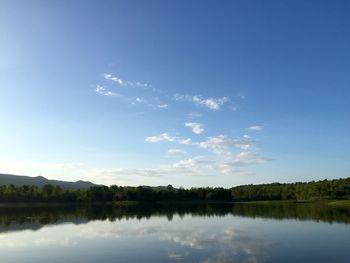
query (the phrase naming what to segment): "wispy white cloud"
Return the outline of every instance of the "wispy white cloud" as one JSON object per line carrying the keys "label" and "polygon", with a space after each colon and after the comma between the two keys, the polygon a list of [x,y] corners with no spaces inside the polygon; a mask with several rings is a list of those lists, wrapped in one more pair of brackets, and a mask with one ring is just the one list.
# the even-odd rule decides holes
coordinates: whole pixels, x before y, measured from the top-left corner
{"label": "wispy white cloud", "polygon": [[152,85],[147,83],[143,83],[138,81],[134,82],[129,82],[128,81],[129,85],[139,87],[143,87],[148,88],[152,87]]}
{"label": "wispy white cloud", "polygon": [[193,96],[192,99],[193,102],[198,105],[204,106],[212,110],[219,110],[221,106],[222,105],[228,101],[229,101],[228,97],[224,97],[216,99],[214,98],[202,98],[198,96]]}
{"label": "wispy white cloud", "polygon": [[139,168],[135,169],[131,168],[119,168],[111,169],[103,172],[112,175],[110,176],[127,177],[133,176],[150,177],[177,176],[183,175],[188,176],[213,176],[228,175],[235,176],[244,174],[241,168],[247,166],[264,163],[271,160],[271,159],[260,156],[254,153],[244,151],[238,154],[234,154],[230,153],[225,155],[219,155],[215,157],[201,156],[196,156],[186,159],[180,160],[171,164],[160,165],[154,168]]}
{"label": "wispy white cloud", "polygon": [[186,151],[185,151],[181,149],[168,149],[167,153],[171,155],[186,154]]}
{"label": "wispy white cloud", "polygon": [[130,97],[125,99],[133,105],[140,105],[147,106],[147,107],[152,109],[156,109],[160,108],[163,109],[167,108],[167,106],[166,104],[160,105],[155,104],[144,98],[138,97]]}
{"label": "wispy white cloud", "polygon": [[186,100],[189,101],[191,100],[191,96],[187,95],[185,95],[177,93],[177,94],[174,95],[174,100],[177,101],[182,101]]}
{"label": "wispy white cloud", "polygon": [[244,151],[234,155],[230,153],[229,152],[225,159],[219,163],[220,169],[223,174],[231,174],[235,172],[240,167],[254,165],[264,163],[272,160],[269,158],[260,156],[255,153]]}
{"label": "wispy white cloud", "polygon": [[113,92],[106,88],[102,86],[98,85],[97,87],[96,85],[95,92],[97,93],[104,96],[120,96],[117,93]]}
{"label": "wispy white cloud", "polygon": [[[148,176],[151,174],[156,174],[159,176],[173,174],[184,174],[200,176],[201,175],[241,175],[247,173],[241,168],[248,166],[263,163],[272,160],[269,158],[260,156],[252,151],[255,142],[247,135],[242,138],[232,138],[222,135],[207,138],[206,140],[198,142],[193,142],[190,138],[184,139],[164,133],[157,136],[146,137],[146,141],[156,143],[154,142],[169,141],[175,143],[195,146],[201,149],[209,150],[210,155],[196,156],[188,159],[182,160],[170,165],[161,166],[156,169],[147,169],[147,172],[140,172],[140,174],[147,174]],[[178,149],[170,149],[167,153],[182,153],[182,150]],[[192,128],[198,128],[198,125],[194,125],[190,123],[185,126]],[[236,153],[230,151],[236,149],[240,149],[244,151]]]}
{"label": "wispy white cloud", "polygon": [[145,83],[138,81],[132,81],[124,80],[118,77],[111,73],[106,73],[108,74],[104,74],[104,78],[107,80],[112,81],[116,83],[121,86],[128,87],[126,86],[135,87],[151,88],[152,86],[151,84]]}
{"label": "wispy white cloud", "polygon": [[200,134],[204,132],[203,124],[194,122],[189,122],[185,123],[185,126],[191,128],[193,133],[198,134]]}
{"label": "wispy white cloud", "polygon": [[188,118],[191,119],[201,118],[203,115],[203,114],[196,112],[192,112],[188,114]]}
{"label": "wispy white cloud", "polygon": [[117,77],[112,74],[105,74],[104,77],[106,80],[110,80],[115,82],[122,86],[127,86],[127,83],[121,79]]}
{"label": "wispy white cloud", "polygon": [[156,107],[160,108],[165,109],[169,107],[169,105],[167,104],[161,104]]}
{"label": "wispy white cloud", "polygon": [[159,135],[146,137],[145,141],[147,142],[154,143],[165,141],[173,142],[173,141],[177,140],[177,137],[172,136],[167,133],[163,133]]}
{"label": "wispy white cloud", "polygon": [[184,139],[179,139],[178,142],[180,144],[186,145],[190,145],[194,143],[193,142],[192,139],[188,138]]}
{"label": "wispy white cloud", "polygon": [[163,134],[152,136],[146,137],[145,141],[151,143],[156,143],[166,141],[170,142],[174,142],[185,145],[189,145],[193,143],[191,139],[189,138],[187,138],[185,139],[174,136],[172,136],[167,133],[161,133]]}
{"label": "wispy white cloud", "polygon": [[130,169],[126,168],[110,169],[109,173],[116,176],[136,176],[151,177],[174,176],[183,175],[190,176],[194,176],[207,175],[209,170],[211,170],[211,174],[214,174],[213,166],[212,166],[215,162],[212,160],[206,159],[201,156],[197,156],[187,159],[181,160],[172,164],[160,165],[155,168],[146,168]]}
{"label": "wispy white cloud", "polygon": [[271,158],[263,157],[262,157],[257,154],[252,152],[244,151],[245,152],[241,152],[235,156],[236,157],[232,160],[232,164],[237,165],[243,166],[248,165],[256,164],[265,162],[273,160]]}
{"label": "wispy white cloud", "polygon": [[264,126],[260,125],[254,125],[256,126],[251,126],[247,128],[247,130],[256,131],[260,131],[264,129]]}
{"label": "wispy white cloud", "polygon": [[97,86],[96,91],[98,93],[105,96],[117,96],[124,99],[127,102],[133,105],[140,104],[144,104],[142,105],[154,109],[165,109],[169,107],[169,105],[161,101],[167,96],[161,98],[153,96],[151,98],[149,92],[156,92],[160,94],[164,93],[160,90],[155,88],[150,84],[138,81],[131,81],[123,79],[119,77],[112,73],[107,73],[102,76],[105,80],[116,83],[118,86],[136,88],[141,88],[139,89],[119,89],[119,92],[124,93],[122,92],[126,92],[129,94],[118,94],[112,91],[107,87],[100,85]]}
{"label": "wispy white cloud", "polygon": [[231,148],[235,147],[238,148],[245,149],[245,150],[250,148],[253,146],[253,142],[249,139],[243,138],[245,139],[239,139],[227,138],[226,136],[222,135],[217,135],[219,136],[212,137],[208,137],[207,140],[199,143],[199,147],[202,148],[207,149],[211,149],[217,151],[222,151]]}
{"label": "wispy white cloud", "polygon": [[[167,133],[163,133],[159,135],[146,137],[145,142],[156,143],[165,141],[177,143],[184,145],[195,145],[202,149],[212,150],[215,152],[224,152],[232,148],[237,148],[247,150],[254,146],[254,141],[249,138],[229,138],[223,135],[213,136],[215,137],[209,137],[205,140],[200,142],[195,142],[190,138],[182,138],[170,135]],[[196,129],[195,125],[191,125]],[[195,132],[199,132],[198,128]],[[186,125],[189,126],[190,128],[190,125]]]}
{"label": "wispy white cloud", "polygon": [[203,98],[202,96],[194,95],[194,96],[179,94],[175,94],[173,98],[177,101],[188,101],[193,103],[198,106],[202,106],[212,110],[219,110],[221,107],[223,105],[228,102],[229,102],[229,98],[228,97],[214,98]]}

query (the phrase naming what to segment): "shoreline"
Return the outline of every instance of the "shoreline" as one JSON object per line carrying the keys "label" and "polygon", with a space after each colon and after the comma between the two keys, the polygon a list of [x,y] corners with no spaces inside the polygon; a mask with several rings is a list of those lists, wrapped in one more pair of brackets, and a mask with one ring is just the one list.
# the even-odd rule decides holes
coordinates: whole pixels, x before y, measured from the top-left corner
{"label": "shoreline", "polygon": [[52,202],[54,203],[46,202],[10,202],[0,203],[0,208],[7,207],[49,207],[72,206],[109,205],[118,206],[141,205],[178,205],[201,204],[240,204],[263,205],[277,205],[308,204],[320,204],[327,205],[335,207],[350,208],[350,199],[319,199],[315,200],[270,200],[248,201],[208,201],[186,200],[177,201],[172,200],[166,201],[157,201],[153,202],[145,201],[127,201],[105,202]]}

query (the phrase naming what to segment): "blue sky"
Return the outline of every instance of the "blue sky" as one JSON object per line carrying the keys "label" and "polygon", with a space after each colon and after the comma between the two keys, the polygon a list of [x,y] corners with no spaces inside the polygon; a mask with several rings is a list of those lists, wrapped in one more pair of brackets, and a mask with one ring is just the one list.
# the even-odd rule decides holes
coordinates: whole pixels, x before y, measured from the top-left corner
{"label": "blue sky", "polygon": [[251,183],[303,181],[346,177],[350,175],[349,149],[350,145],[350,51],[350,3],[345,1],[81,1],[0,1],[0,172],[31,175],[72,181],[83,179],[98,183],[127,185],[226,186]]}

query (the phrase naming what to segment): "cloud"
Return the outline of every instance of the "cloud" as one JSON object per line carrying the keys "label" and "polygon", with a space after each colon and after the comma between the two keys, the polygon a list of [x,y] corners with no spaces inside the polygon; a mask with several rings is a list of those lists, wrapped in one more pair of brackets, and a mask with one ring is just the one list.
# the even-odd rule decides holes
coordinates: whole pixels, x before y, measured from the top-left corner
{"label": "cloud", "polygon": [[[254,153],[245,151],[237,154],[229,152],[215,156],[195,156],[187,159],[183,159],[171,164],[158,165],[158,167],[150,168],[119,168],[104,170],[102,173],[112,175],[110,176],[126,177],[130,178],[130,176],[153,177],[176,176],[215,176],[224,175],[235,176],[245,174],[241,169],[243,167],[264,163],[271,160],[270,158],[262,157]],[[177,152],[177,148],[176,150],[173,152]]]}
{"label": "cloud", "polygon": [[154,109],[164,109],[168,108],[168,104],[162,103],[161,99],[153,96],[151,99],[149,96],[149,92],[155,92],[162,93],[161,90],[156,89],[150,84],[138,81],[131,81],[123,79],[119,77],[112,73],[107,73],[102,76],[105,80],[116,83],[118,86],[136,88],[141,88],[139,89],[119,89],[120,92],[125,92],[129,93],[120,95],[111,91],[107,88],[100,85],[96,87],[96,92],[102,95],[109,96],[116,96],[120,97],[130,104],[134,105],[138,104],[139,105],[144,104],[142,105]]}
{"label": "cloud", "polygon": [[[229,138],[223,135],[220,135],[212,137],[207,137],[206,141],[197,142],[193,142],[191,138],[183,138],[172,136],[167,133],[161,133],[163,134],[152,136],[146,137],[145,142],[156,143],[165,141],[178,143],[184,145],[197,145],[199,148],[212,150],[215,152],[224,152],[231,148],[237,148],[247,150],[254,146],[254,142],[249,137],[245,137],[240,139],[233,138]],[[199,134],[203,131],[200,125],[196,125],[199,123],[186,123],[185,126],[192,128],[193,132]]]}
{"label": "cloud", "polygon": [[198,96],[193,96],[192,99],[193,102],[198,105],[204,106],[212,110],[219,110],[221,106],[222,105],[228,101],[230,100],[226,97],[218,98],[219,99],[209,98],[205,99]]}
{"label": "cloud", "polygon": [[193,133],[198,134],[202,134],[200,133],[204,132],[204,129],[202,124],[201,123],[189,122],[187,123],[185,123],[186,128],[187,127],[190,127],[191,128]]}
{"label": "cloud", "polygon": [[160,142],[163,141],[167,141],[172,142],[176,140],[178,138],[169,135],[168,133],[163,133],[161,134],[156,136],[152,136],[146,137],[145,141],[147,142],[154,143]]}
{"label": "cloud", "polygon": [[98,85],[95,90],[95,92],[101,95],[106,96],[118,96],[118,94],[109,90],[106,88],[102,86]]}
{"label": "cloud", "polygon": [[193,103],[198,106],[202,106],[207,108],[211,110],[219,110],[221,107],[223,105],[228,102],[229,102],[229,98],[228,97],[214,98],[204,98],[198,95],[192,96],[188,95],[176,94],[175,93],[174,98],[177,101],[188,101]]}
{"label": "cloud", "polygon": [[178,93],[174,95],[174,99],[177,101],[185,101],[185,100],[189,101],[191,100],[191,96],[187,95],[179,94]]}
{"label": "cloud", "polygon": [[256,131],[260,131],[264,129],[264,126],[260,125],[254,125],[256,126],[251,126],[247,128],[247,130]]}
{"label": "cloud", "polygon": [[244,151],[234,155],[232,153],[228,153],[228,154],[225,160],[224,160],[219,164],[221,172],[224,174],[231,174],[237,171],[237,168],[247,166],[258,164],[261,164],[272,160],[269,158],[260,156],[255,153]]}
{"label": "cloud", "polygon": [[253,146],[253,142],[249,139],[243,138],[245,139],[237,139],[227,138],[226,136],[222,135],[217,135],[219,136],[212,137],[208,137],[207,140],[199,143],[199,147],[202,148],[207,149],[211,149],[217,151],[222,151],[231,148],[235,147],[238,148],[245,149],[245,150],[250,148]]}
{"label": "cloud", "polygon": [[178,142],[180,144],[186,145],[190,145],[193,144],[192,140],[189,138],[185,139],[179,139]]}
{"label": "cloud", "polygon": [[193,143],[191,139],[189,138],[185,139],[169,135],[168,133],[163,133],[159,135],[146,137],[145,141],[148,142],[152,143],[156,143],[164,141],[174,142],[185,145],[189,145]]}
{"label": "cloud", "polygon": [[149,107],[147,108],[155,109],[159,108],[164,109],[168,107],[168,105],[166,104],[159,105],[149,102],[147,99],[139,97],[135,96],[137,97],[131,97],[127,98],[123,97],[127,100],[126,101],[133,105],[141,105]]}
{"label": "cloud", "polygon": [[107,80],[112,81],[116,83],[121,86],[128,87],[126,86],[135,87],[151,88],[152,86],[151,84],[145,83],[138,81],[130,81],[124,80],[118,77],[111,73],[106,73],[108,74],[104,74],[104,78]]}
{"label": "cloud", "polygon": [[110,181],[114,178],[114,180],[119,177],[120,178],[133,178],[135,181],[135,177],[140,177],[157,178],[167,176],[203,176],[208,175],[209,171],[213,175],[218,172],[213,169],[214,161],[206,158],[202,156],[196,156],[191,158],[185,159],[169,164],[158,165],[157,167],[145,168],[113,168],[97,170],[94,173],[94,175],[102,176],[106,178]]}
{"label": "cloud", "polygon": [[197,118],[201,118],[203,115],[200,113],[196,112],[192,112],[188,114],[188,118],[193,119]]}
{"label": "cloud", "polygon": [[164,109],[168,108],[169,105],[167,104],[162,104],[158,105],[158,108],[160,108]]}
{"label": "cloud", "polygon": [[211,165],[215,164],[215,161],[207,158],[203,156],[195,156],[197,157],[188,158],[190,159],[180,160],[179,162],[172,164],[173,165],[170,167],[176,168],[183,168],[187,169],[191,168],[195,168],[198,169],[203,167],[201,166],[205,166],[207,168],[211,167]]}
{"label": "cloud", "polygon": [[255,153],[249,152],[239,152],[241,153],[237,154],[232,162],[233,164],[242,166],[247,165],[262,163],[272,160],[269,158],[259,156]]}
{"label": "cloud", "polygon": [[121,79],[117,77],[112,74],[105,74],[104,77],[106,80],[110,80],[115,82],[122,86],[127,86],[127,83]]}
{"label": "cloud", "polygon": [[184,154],[187,152],[181,149],[168,149],[167,153],[173,155],[180,154]]}
{"label": "cloud", "polygon": [[128,81],[129,85],[139,87],[152,87],[152,85],[147,83],[143,83],[138,81],[136,82],[129,82]]}

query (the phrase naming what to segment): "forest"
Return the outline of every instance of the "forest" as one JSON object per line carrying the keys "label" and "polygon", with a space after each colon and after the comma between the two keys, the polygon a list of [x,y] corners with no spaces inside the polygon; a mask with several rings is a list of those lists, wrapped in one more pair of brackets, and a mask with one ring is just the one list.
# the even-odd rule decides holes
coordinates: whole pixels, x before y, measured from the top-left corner
{"label": "forest", "polygon": [[350,199],[350,177],[344,179],[326,180],[318,181],[290,183],[281,184],[277,183],[254,185],[245,185],[228,188],[216,187],[194,188],[175,188],[170,185],[163,187],[140,186],[136,187],[111,185],[110,187],[104,186],[91,187],[87,189],[72,189],[55,186],[48,184],[42,187],[32,186],[24,186],[4,185],[0,186],[0,203],[15,202],[47,202],[56,203],[65,202],[80,203],[103,202],[133,201],[146,202],[175,201],[247,201],[280,200],[308,200],[331,199]]}

